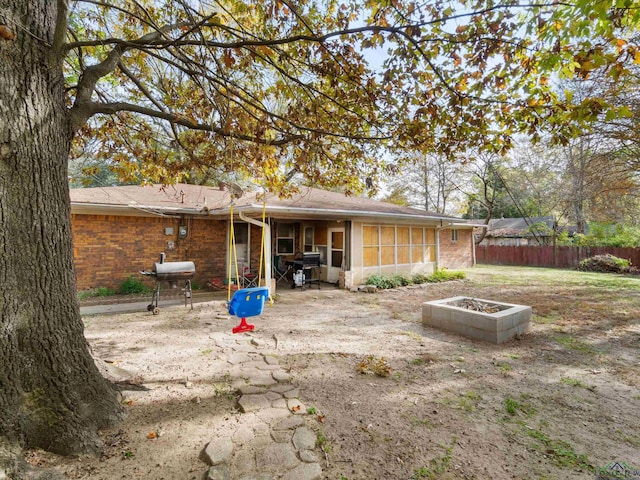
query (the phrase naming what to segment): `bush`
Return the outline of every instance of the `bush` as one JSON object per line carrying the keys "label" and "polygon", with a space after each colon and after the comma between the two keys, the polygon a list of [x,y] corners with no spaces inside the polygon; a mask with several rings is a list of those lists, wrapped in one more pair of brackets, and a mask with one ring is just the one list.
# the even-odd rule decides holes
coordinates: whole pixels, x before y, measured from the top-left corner
{"label": "bush", "polygon": [[395,276],[381,275],[376,274],[371,276],[366,279],[365,284],[369,285],[373,285],[380,289],[389,289],[398,287],[401,284]]}
{"label": "bush", "polygon": [[412,275],[412,282],[415,284],[420,284],[427,283],[428,281],[429,276],[427,274],[423,273],[417,273]]}
{"label": "bush", "polygon": [[427,281],[431,283],[435,283],[448,281],[462,279],[466,278],[466,274],[461,271],[451,271],[444,269],[440,269],[435,272],[430,276],[429,276]]}
{"label": "bush", "polygon": [[133,276],[129,276],[126,280],[122,282],[118,289],[118,293],[127,295],[134,294],[148,293],[149,289],[141,280]]}
{"label": "bush", "polygon": [[629,271],[630,263],[628,260],[620,258],[610,254],[603,255],[598,255],[582,260],[577,268],[582,271],[597,272],[622,273]]}
{"label": "bush", "polygon": [[442,269],[435,272],[431,275],[427,275],[423,273],[417,273],[409,277],[405,275],[373,275],[367,278],[365,282],[366,285],[374,285],[380,289],[388,289],[415,284],[434,283],[466,278],[465,273],[460,271],[450,271]]}
{"label": "bush", "polygon": [[77,295],[79,300],[83,300],[88,298],[101,297],[105,297],[115,295],[116,292],[114,290],[107,287],[98,287],[98,288],[87,290],[80,291]]}

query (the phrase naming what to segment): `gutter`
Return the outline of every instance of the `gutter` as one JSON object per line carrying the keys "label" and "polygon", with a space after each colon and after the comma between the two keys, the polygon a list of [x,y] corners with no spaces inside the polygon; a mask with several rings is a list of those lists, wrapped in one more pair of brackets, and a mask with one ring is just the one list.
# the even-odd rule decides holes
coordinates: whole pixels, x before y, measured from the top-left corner
{"label": "gutter", "polygon": [[[458,219],[450,217],[396,213],[391,213],[371,211],[347,210],[333,210],[313,208],[282,207],[276,206],[267,206],[267,213],[287,213],[296,215],[303,214],[308,214],[314,216],[325,216],[333,214],[339,216],[349,217],[351,219],[361,217],[400,218],[414,220],[425,220],[444,221],[451,222]],[[244,211],[254,213],[261,213],[263,207],[251,203],[251,205],[242,207],[237,207],[235,211]],[[461,223],[460,226],[472,226],[474,225]]]}
{"label": "gutter", "polygon": [[206,215],[206,212],[191,208],[161,207],[154,207],[138,204],[118,205],[120,204],[100,204],[84,202],[73,202],[71,205],[71,213],[86,213],[84,212],[104,214],[104,211],[111,211],[121,213],[135,211],[148,214],[163,215],[167,215],[171,214],[176,215]]}

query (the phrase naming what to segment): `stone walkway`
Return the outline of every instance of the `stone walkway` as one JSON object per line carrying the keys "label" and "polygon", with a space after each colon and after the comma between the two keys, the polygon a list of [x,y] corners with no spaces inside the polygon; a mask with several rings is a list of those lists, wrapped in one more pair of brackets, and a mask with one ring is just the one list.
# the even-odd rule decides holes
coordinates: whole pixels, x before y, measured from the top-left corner
{"label": "stone walkway", "polygon": [[240,418],[233,434],[214,438],[207,444],[203,452],[203,458],[210,466],[207,478],[211,480],[312,480],[321,478],[322,471],[316,451],[316,433],[305,424],[306,408],[299,400],[299,392],[290,382],[289,375],[279,366],[275,356],[260,353],[261,346],[249,333],[237,334],[217,333],[211,336],[226,357],[230,365],[229,373],[233,384],[240,392],[239,408],[243,414]]}

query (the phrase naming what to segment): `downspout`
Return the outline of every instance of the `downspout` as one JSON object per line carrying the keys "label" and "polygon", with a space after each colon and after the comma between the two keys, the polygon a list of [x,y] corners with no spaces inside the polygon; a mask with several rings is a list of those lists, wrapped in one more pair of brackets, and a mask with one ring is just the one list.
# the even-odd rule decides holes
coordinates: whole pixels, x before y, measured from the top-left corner
{"label": "downspout", "polygon": [[435,231],[436,250],[435,263],[435,271],[434,273],[438,271],[439,270],[440,260],[440,232],[443,228],[442,224],[442,220],[441,223],[440,228],[436,226]]}
{"label": "downspout", "polygon": [[272,270],[271,264],[272,262],[271,257],[272,253],[271,246],[271,235],[269,223],[263,223],[252,218],[246,217],[241,210],[238,214],[240,219],[246,222],[265,229],[264,236],[264,251],[265,259],[264,257],[265,265],[265,283],[271,296],[271,276]]}
{"label": "downspout", "polygon": [[436,226],[435,233],[436,231],[436,256],[435,269],[437,272],[440,268],[440,231],[446,228],[449,228],[453,225],[450,221],[445,227],[442,220],[440,220],[440,227]]}
{"label": "downspout", "polygon": [[473,233],[473,229],[472,228],[471,235],[472,247],[473,257],[473,261],[472,266],[476,266],[476,246],[475,237]]}

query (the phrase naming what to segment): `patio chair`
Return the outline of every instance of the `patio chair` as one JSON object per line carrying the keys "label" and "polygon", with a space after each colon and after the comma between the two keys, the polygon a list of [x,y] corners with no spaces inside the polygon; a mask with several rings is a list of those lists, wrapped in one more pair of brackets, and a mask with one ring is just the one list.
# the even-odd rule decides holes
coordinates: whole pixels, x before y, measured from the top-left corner
{"label": "patio chair", "polygon": [[292,267],[285,266],[283,261],[283,257],[279,255],[274,256],[273,269],[274,273],[273,277],[275,278],[277,283],[283,280],[288,281],[287,277]]}

